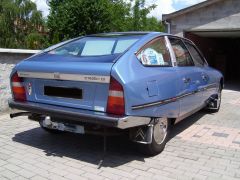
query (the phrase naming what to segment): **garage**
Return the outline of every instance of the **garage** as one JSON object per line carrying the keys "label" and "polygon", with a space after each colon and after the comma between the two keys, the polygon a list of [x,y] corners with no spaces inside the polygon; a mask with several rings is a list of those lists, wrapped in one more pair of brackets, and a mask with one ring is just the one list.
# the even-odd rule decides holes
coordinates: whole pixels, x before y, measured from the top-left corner
{"label": "garage", "polygon": [[240,68],[239,70],[240,64],[240,31],[238,32],[231,32],[217,31],[213,32],[213,31],[208,32],[204,31],[204,32],[199,31],[197,32],[185,32],[185,37],[190,39],[196,43],[196,44],[203,53],[208,62],[210,66],[215,68],[221,71],[223,74],[225,78],[225,82],[227,82],[233,84],[240,83]]}
{"label": "garage", "polygon": [[226,83],[236,86],[240,86],[240,17],[240,1],[232,0],[208,0],[203,2],[178,11],[170,14],[165,14],[162,18],[165,23],[166,28],[166,32],[173,34],[178,36],[185,37],[192,40],[199,48],[203,53],[207,60],[209,65],[221,71],[224,75]]}

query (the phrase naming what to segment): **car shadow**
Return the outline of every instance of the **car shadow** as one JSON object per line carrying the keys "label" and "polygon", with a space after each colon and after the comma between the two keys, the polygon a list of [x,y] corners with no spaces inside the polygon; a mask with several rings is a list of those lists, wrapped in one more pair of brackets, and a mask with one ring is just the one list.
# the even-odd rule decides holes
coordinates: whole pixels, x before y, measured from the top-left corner
{"label": "car shadow", "polygon": [[41,127],[32,129],[17,134],[11,139],[14,141],[20,143],[43,150],[46,156],[66,157],[98,165],[104,157],[104,160],[102,166],[105,167],[116,167],[125,164],[134,160],[144,162],[144,157],[140,154],[138,152],[134,143],[130,142],[127,137],[123,136],[117,136],[107,137],[107,150],[104,155],[103,148],[103,137],[95,135],[82,135],[70,133],[51,134],[45,131]]}
{"label": "car shadow", "polygon": [[[105,157],[103,151],[103,137],[94,135],[82,135],[70,133],[51,134],[45,131],[41,127],[32,129],[16,134],[12,139],[13,141],[37,148],[42,150],[45,154],[47,156],[68,157],[73,159],[90,163],[97,165],[102,161],[104,155],[104,160],[102,166],[105,167],[116,167],[128,163],[132,161],[139,161],[143,162],[146,157],[138,152],[136,144],[129,141],[127,136],[117,136],[107,137],[107,150]],[[169,140],[175,137],[180,133],[198,121],[205,113],[201,111],[195,114],[176,124],[171,131],[171,135]]]}

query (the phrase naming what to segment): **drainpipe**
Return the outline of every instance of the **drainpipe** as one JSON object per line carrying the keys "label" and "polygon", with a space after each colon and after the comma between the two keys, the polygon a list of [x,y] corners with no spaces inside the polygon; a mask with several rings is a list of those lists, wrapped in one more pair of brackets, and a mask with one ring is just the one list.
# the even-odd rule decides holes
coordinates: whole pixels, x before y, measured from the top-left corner
{"label": "drainpipe", "polygon": [[167,26],[167,33],[171,34],[171,25],[166,19],[164,22]]}

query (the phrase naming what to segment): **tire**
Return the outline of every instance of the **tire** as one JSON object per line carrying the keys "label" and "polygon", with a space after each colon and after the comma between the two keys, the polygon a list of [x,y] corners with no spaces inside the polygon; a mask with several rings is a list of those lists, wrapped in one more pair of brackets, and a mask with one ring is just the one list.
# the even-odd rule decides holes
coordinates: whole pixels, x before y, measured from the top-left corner
{"label": "tire", "polygon": [[158,123],[155,124],[153,128],[152,141],[150,144],[138,144],[138,150],[142,153],[148,156],[152,156],[156,155],[160,153],[164,150],[166,144],[169,138],[171,124],[171,120],[166,118],[160,118]]}
{"label": "tire", "polygon": [[40,127],[45,131],[52,134],[59,134],[64,132],[59,130],[47,128],[42,125],[42,121],[39,121]]}
{"label": "tire", "polygon": [[211,108],[207,107],[207,111],[211,113],[215,113],[219,111],[221,106],[222,94],[222,88],[223,87],[219,86],[218,93],[216,96],[216,100],[217,98],[216,103],[216,107],[213,108],[209,107]]}

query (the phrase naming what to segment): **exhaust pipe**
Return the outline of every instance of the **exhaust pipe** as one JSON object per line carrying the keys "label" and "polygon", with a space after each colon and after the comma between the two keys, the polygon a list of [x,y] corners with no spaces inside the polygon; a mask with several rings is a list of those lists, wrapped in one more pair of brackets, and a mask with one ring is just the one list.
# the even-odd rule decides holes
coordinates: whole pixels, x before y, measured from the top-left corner
{"label": "exhaust pipe", "polygon": [[31,112],[19,112],[17,113],[12,113],[10,114],[10,118],[13,118],[21,116],[28,116],[32,114]]}

